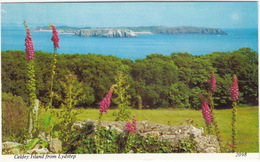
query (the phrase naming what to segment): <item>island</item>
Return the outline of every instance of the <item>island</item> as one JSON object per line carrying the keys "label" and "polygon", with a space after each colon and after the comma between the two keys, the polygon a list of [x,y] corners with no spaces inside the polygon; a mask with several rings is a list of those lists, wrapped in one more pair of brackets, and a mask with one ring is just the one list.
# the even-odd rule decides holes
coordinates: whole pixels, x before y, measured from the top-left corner
{"label": "island", "polygon": [[[128,27],[124,27],[102,28],[97,28],[85,27],[81,28],[75,27],[62,26],[58,26],[57,29],[60,34],[72,34],[76,36],[87,37],[96,37],[117,38],[132,38],[136,37],[141,34],[155,34],[176,35],[227,35],[227,33],[221,29],[219,28],[207,28],[203,27],[183,26],[172,27],[158,26],[150,26]],[[38,27],[33,30],[33,31],[38,32],[51,32],[51,30],[47,27]]]}
{"label": "island", "polygon": [[81,29],[75,32],[76,37],[77,36],[94,37],[99,37],[116,38],[130,38],[137,37],[137,36],[132,30],[122,29],[116,29],[110,28],[112,29]]}

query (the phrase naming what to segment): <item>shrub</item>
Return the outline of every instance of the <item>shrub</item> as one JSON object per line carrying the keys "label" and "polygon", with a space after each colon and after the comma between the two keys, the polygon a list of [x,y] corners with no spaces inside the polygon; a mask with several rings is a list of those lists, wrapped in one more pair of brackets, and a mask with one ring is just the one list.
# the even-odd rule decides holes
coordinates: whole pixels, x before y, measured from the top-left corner
{"label": "shrub", "polygon": [[67,146],[70,142],[69,139],[71,135],[72,132],[71,127],[73,123],[77,120],[76,115],[80,114],[80,110],[78,109],[74,110],[74,108],[80,98],[80,97],[84,96],[83,91],[82,83],[78,81],[77,76],[75,75],[69,74],[65,76],[64,80],[60,80],[60,82],[64,95],[64,99],[60,94],[56,93],[55,92],[55,97],[60,98],[61,102],[62,102],[61,106],[61,110],[57,112],[53,112],[54,115],[58,118],[59,122],[58,127],[59,137],[62,141],[65,146],[64,149],[65,151]]}
{"label": "shrub", "polygon": [[26,104],[21,97],[12,95],[11,93],[3,93],[2,96],[2,131],[3,139],[14,140],[19,142],[23,141],[26,137],[27,133],[28,122],[29,108]]}

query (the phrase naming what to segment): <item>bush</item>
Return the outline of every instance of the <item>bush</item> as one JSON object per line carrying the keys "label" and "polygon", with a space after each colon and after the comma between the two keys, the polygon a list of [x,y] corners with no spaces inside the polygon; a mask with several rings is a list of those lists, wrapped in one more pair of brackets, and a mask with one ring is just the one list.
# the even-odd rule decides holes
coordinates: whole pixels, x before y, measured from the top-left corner
{"label": "bush", "polygon": [[26,104],[21,97],[12,95],[11,93],[3,93],[2,96],[2,135],[4,140],[14,140],[19,142],[23,141],[26,137],[27,132],[28,120],[29,108]]}

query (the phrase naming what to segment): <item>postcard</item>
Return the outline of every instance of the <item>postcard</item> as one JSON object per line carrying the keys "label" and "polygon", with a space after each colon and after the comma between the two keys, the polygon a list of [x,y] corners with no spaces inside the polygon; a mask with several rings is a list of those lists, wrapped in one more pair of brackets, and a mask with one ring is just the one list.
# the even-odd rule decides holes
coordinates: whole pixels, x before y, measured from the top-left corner
{"label": "postcard", "polygon": [[259,160],[259,137],[258,42],[258,1],[113,1],[71,1],[67,0],[57,1],[6,1],[1,2],[1,90],[2,144],[1,159],[8,161],[60,160],[79,161],[101,161],[130,160],[173,161],[210,159],[223,160]]}

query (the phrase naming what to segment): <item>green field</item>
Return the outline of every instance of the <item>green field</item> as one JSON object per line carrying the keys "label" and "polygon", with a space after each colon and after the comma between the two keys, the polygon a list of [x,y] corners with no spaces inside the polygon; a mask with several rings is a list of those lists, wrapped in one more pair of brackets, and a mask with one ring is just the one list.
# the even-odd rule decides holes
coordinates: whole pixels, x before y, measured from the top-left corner
{"label": "green field", "polygon": [[[132,110],[132,114],[136,116],[137,121],[148,120],[146,121],[162,124],[175,126],[174,125],[186,124],[188,119],[194,120],[194,126],[199,127],[203,127],[205,126],[201,111],[195,110],[191,110],[183,109],[185,110],[178,109],[174,109],[136,110]],[[258,132],[259,132],[258,125],[259,121],[258,118],[258,106],[252,107],[238,107],[238,141],[238,147],[237,152],[249,152],[247,153],[255,152],[259,152],[258,137],[259,137]],[[221,136],[224,143],[231,142],[231,115],[232,109],[224,109],[222,110],[215,110],[215,116],[217,123],[218,121],[219,128],[221,132]],[[82,113],[77,116],[79,121],[83,121],[86,119],[98,120],[99,110],[97,109],[84,109]],[[112,121],[116,118],[112,114],[117,110],[110,109],[107,114],[103,115],[102,120]],[[41,118],[47,113],[45,112],[41,112]]]}

